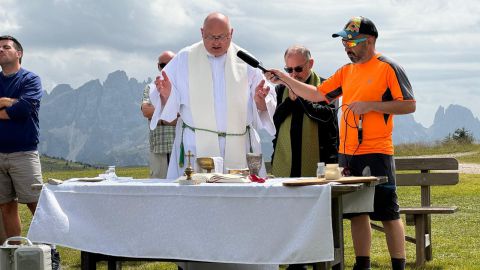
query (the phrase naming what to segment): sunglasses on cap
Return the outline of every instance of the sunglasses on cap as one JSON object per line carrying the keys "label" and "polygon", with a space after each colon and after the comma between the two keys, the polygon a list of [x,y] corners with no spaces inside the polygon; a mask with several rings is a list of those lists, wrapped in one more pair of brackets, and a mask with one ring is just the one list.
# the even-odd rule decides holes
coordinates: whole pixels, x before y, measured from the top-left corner
{"label": "sunglasses on cap", "polygon": [[167,64],[168,63],[158,63],[158,67],[159,69],[163,69]]}
{"label": "sunglasses on cap", "polygon": [[342,39],[342,43],[344,47],[350,48],[354,47],[363,42],[367,40],[367,38],[359,38],[361,39],[346,40]]}
{"label": "sunglasses on cap", "polygon": [[309,62],[307,61],[306,63],[300,66],[292,67],[284,67],[284,70],[288,73],[293,73],[294,70],[297,73],[303,72],[304,68],[304,66]]}

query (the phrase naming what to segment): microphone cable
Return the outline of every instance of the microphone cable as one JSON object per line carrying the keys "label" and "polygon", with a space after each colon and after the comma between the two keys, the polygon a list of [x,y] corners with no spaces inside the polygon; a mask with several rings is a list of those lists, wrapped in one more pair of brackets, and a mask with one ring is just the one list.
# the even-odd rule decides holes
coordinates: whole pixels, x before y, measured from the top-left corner
{"label": "microphone cable", "polygon": [[[358,132],[358,138],[359,142],[352,156],[353,157],[357,151],[363,139],[362,118],[360,115],[358,124],[354,113],[353,117],[355,126],[350,125],[347,120],[351,110],[348,106],[348,104],[343,104],[337,108],[332,111],[331,116],[327,119],[321,119],[310,114],[307,109],[301,97],[297,95],[299,97],[299,101],[305,113],[309,118],[325,123],[332,120],[338,114],[338,110],[344,106],[347,106],[343,115],[344,120],[347,127],[345,131],[344,145],[344,154],[346,149],[346,142],[348,127],[357,128]],[[258,68],[264,73],[268,71],[261,65],[259,61],[250,55],[241,50],[237,51],[237,56],[249,65],[255,68]],[[274,78],[282,82],[287,87],[295,93],[295,92],[292,88],[288,83],[281,79],[274,73]],[[334,124],[338,131],[338,123],[334,120]],[[349,167],[350,161],[347,160],[347,166]]]}
{"label": "microphone cable", "polygon": [[[309,118],[325,123],[331,121],[335,116],[336,113],[337,115],[338,110],[340,107],[333,109],[331,114],[330,117],[325,120],[312,115],[309,113],[301,97],[297,95],[297,101],[298,99],[305,113]],[[286,82],[278,77],[277,78],[277,79],[284,83],[286,87],[287,87],[295,93],[292,89],[290,85]],[[334,122],[336,122],[335,120]]]}
{"label": "microphone cable", "polygon": [[[355,114],[351,109],[348,104],[342,104],[341,108],[342,107],[345,106],[347,107],[343,115],[343,119],[346,125],[344,140],[343,145],[343,151],[347,165],[347,166],[344,170],[344,175],[346,176],[350,176],[351,174],[350,167],[350,163],[353,158],[354,158],[356,153],[359,148],[362,141],[359,140],[361,135],[363,141],[363,131],[362,124],[363,120],[362,119],[362,115],[359,115],[359,120],[358,124],[356,119]],[[346,141],[347,139],[348,127],[352,128],[356,128],[357,130],[359,141],[354,151],[350,156],[352,157],[348,158],[349,155],[346,154]],[[354,125],[350,125],[348,122],[348,116],[351,112],[353,115]]]}

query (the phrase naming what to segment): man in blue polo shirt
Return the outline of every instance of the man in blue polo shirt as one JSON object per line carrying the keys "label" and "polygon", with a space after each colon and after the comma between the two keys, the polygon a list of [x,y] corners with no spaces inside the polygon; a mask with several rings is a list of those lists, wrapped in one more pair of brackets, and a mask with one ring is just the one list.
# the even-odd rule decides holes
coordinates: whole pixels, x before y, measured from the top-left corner
{"label": "man in blue polo shirt", "polygon": [[[39,115],[40,101],[43,92],[40,78],[35,74],[20,67],[23,54],[23,49],[21,45],[13,36],[0,36],[0,65],[2,69],[0,76],[0,207],[3,218],[3,224],[7,237],[21,235],[21,224],[18,212],[18,203],[23,203],[27,205],[33,215],[37,205],[40,191],[31,189],[31,184],[42,184],[42,178],[40,161],[37,147],[39,140]],[[52,255],[53,269],[58,269],[59,256],[56,250],[52,249]]]}

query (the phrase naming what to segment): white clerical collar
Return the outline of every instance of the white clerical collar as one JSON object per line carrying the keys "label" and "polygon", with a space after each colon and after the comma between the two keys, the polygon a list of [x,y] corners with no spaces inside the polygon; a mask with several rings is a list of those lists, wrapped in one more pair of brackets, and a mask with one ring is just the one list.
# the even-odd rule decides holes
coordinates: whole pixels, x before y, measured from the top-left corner
{"label": "white clerical collar", "polygon": [[218,60],[222,60],[226,58],[227,53],[224,54],[220,56],[215,56],[212,54],[210,54],[207,50],[207,55],[210,59],[211,58]]}

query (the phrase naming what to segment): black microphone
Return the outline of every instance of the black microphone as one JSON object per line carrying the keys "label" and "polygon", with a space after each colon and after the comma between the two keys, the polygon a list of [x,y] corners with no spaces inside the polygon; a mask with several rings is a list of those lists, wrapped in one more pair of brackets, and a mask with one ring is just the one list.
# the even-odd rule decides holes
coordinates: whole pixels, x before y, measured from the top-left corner
{"label": "black microphone", "polygon": [[[255,68],[259,68],[263,73],[269,72],[264,67],[260,65],[260,62],[250,55],[241,50],[240,49],[237,53],[237,57],[238,57],[244,61],[249,65]],[[277,75],[273,75],[276,80],[280,80],[278,76]]]}
{"label": "black microphone", "polygon": [[249,65],[255,68],[258,68],[264,72],[268,72],[265,68],[260,65],[260,62],[250,55],[241,50],[240,49],[237,53],[237,56],[244,61]]}
{"label": "black microphone", "polygon": [[363,120],[363,115],[360,115],[359,118],[359,122],[357,130],[358,134],[358,143],[361,144],[363,140],[363,126],[362,128]]}

